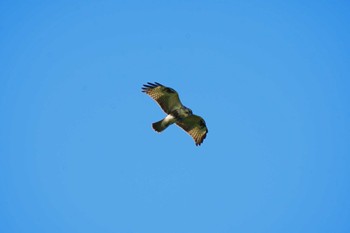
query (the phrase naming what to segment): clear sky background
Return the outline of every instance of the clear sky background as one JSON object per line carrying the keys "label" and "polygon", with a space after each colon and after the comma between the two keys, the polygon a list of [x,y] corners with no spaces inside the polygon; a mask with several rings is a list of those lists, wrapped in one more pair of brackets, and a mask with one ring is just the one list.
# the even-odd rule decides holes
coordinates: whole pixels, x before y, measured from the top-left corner
{"label": "clear sky background", "polygon": [[[350,232],[350,38],[350,1],[72,1],[0,1],[0,233],[52,232],[185,233],[201,232],[286,233],[290,232],[345,233]],[[176,125],[158,135],[150,125],[166,116],[153,100],[140,91],[143,83],[156,81],[178,90],[183,103],[206,120],[210,132],[201,147],[196,147],[192,139]]]}

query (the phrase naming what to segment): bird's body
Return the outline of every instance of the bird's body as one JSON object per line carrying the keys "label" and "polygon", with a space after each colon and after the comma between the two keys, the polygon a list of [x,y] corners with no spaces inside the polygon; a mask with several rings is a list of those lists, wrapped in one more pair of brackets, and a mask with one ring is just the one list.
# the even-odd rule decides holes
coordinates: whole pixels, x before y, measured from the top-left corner
{"label": "bird's body", "polygon": [[189,116],[192,115],[192,111],[184,106],[182,106],[179,108],[174,110],[163,119],[160,121],[156,122],[152,124],[153,129],[157,131],[158,132],[160,132],[167,128],[168,126]]}
{"label": "bird's body", "polygon": [[154,83],[149,83],[143,86],[142,91],[152,97],[160,106],[164,112],[168,114],[165,118],[159,121],[152,124],[153,129],[158,132],[161,132],[166,129],[170,125],[175,123],[193,137],[195,141],[196,145],[200,145],[205,138],[208,131],[205,121],[199,116],[193,114],[192,110],[182,105],[177,92],[173,88],[166,87],[156,82]]}

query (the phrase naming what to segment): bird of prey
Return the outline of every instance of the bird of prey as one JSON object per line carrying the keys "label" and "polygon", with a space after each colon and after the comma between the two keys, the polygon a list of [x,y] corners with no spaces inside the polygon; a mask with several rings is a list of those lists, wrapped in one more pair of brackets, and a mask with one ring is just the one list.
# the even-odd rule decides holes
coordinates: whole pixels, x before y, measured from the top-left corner
{"label": "bird of prey", "polygon": [[164,86],[158,82],[153,83],[147,82],[149,83],[143,85],[142,90],[145,93],[155,100],[167,115],[165,118],[159,121],[152,124],[153,129],[158,132],[161,132],[165,129],[170,125],[174,123],[180,127],[190,135],[194,139],[196,146],[200,145],[206,137],[208,130],[205,122],[203,118],[199,116],[192,113],[192,110],[184,106],[180,101],[178,93],[173,89],[169,87]]}

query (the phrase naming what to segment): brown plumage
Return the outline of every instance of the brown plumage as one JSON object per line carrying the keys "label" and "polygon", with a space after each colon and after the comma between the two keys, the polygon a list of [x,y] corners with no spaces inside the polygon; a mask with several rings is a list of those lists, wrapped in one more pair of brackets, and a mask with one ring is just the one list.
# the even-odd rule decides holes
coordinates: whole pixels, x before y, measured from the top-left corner
{"label": "brown plumage", "polygon": [[157,132],[161,132],[165,129],[170,125],[174,123],[180,127],[188,133],[194,140],[197,146],[201,144],[206,137],[208,130],[205,123],[204,119],[199,116],[193,114],[191,109],[184,106],[180,101],[178,93],[173,89],[156,82],[154,83],[148,83],[142,86],[142,92],[147,94],[156,101],[167,115],[163,120],[156,122],[152,124],[153,129],[157,131]]}

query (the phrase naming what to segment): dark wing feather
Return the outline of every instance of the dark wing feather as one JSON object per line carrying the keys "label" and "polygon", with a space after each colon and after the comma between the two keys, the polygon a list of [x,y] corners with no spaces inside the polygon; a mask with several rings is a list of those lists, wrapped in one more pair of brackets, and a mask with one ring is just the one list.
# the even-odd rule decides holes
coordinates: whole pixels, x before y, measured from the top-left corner
{"label": "dark wing feather", "polygon": [[177,92],[173,89],[162,85],[162,84],[155,82],[156,83],[151,83],[147,82],[149,83],[143,85],[142,90],[142,92],[146,93],[158,103],[165,113],[169,114],[174,110],[180,108],[182,105]]}
{"label": "dark wing feather", "polygon": [[176,122],[176,124],[184,130],[194,139],[196,146],[200,145],[206,137],[208,130],[205,123],[204,119],[199,116],[195,115],[192,115],[187,117],[180,121]]}

